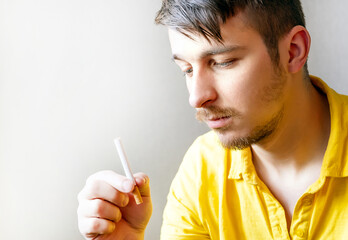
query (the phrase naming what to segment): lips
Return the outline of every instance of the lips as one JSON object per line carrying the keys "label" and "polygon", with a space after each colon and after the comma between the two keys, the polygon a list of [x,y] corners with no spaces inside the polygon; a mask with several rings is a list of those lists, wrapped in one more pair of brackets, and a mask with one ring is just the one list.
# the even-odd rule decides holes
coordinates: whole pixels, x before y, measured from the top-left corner
{"label": "lips", "polygon": [[208,126],[212,129],[216,129],[225,127],[229,124],[231,117],[229,116],[224,116],[226,117],[213,118],[207,119],[206,122]]}

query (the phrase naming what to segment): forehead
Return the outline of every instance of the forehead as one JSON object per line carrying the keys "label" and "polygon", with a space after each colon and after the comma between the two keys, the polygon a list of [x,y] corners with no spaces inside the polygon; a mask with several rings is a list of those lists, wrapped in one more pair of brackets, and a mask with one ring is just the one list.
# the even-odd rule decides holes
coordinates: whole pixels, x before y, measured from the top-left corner
{"label": "forehead", "polygon": [[[259,33],[245,23],[243,19],[243,15],[244,14],[240,13],[236,15],[227,19],[226,23],[220,25],[221,34],[223,41],[222,43],[213,40],[209,42],[204,36],[196,34],[185,32],[185,34],[182,33],[177,30],[168,27],[168,33],[173,55],[176,56],[184,56],[197,57],[202,55],[206,52],[213,52],[217,49],[222,49],[225,47],[229,48],[233,47],[246,48],[251,48],[263,43],[262,39]],[[189,36],[184,35],[186,34]]]}

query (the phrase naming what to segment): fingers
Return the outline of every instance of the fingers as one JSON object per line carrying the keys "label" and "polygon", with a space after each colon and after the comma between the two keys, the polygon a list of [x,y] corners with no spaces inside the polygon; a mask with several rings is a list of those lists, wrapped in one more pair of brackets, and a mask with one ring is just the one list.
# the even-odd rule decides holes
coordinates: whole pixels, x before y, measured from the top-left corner
{"label": "fingers", "polygon": [[121,207],[125,206],[128,204],[129,198],[127,194],[119,191],[109,184],[107,182],[96,179],[93,179],[88,181],[83,189],[80,193],[78,197],[79,201],[85,200],[102,199]]}
{"label": "fingers", "polygon": [[[138,220],[134,217],[132,217],[133,211],[138,211],[133,200],[132,192],[134,188],[133,181],[124,176],[115,173],[111,171],[102,171],[94,174],[88,178],[84,187],[78,196],[79,205],[77,211],[80,232],[88,239],[94,239],[102,235],[111,233],[119,226],[121,218]],[[151,204],[149,180],[148,176],[143,173],[138,173],[134,175],[136,183],[142,196],[145,197],[149,197],[146,202],[148,204],[142,207],[147,210],[151,208]],[[147,222],[150,215],[147,211],[143,210],[145,213]],[[132,203],[129,204],[131,197]]]}
{"label": "fingers", "polygon": [[[133,189],[133,183],[125,177],[109,171],[103,171],[92,175],[88,178],[84,187],[78,195],[79,206],[77,212],[80,232],[88,239],[94,238],[101,234],[107,234],[113,232],[116,226],[114,225],[121,219],[122,215],[119,207],[123,207],[127,205],[129,201],[129,197],[127,192]],[[129,181],[132,184],[128,184]]]}
{"label": "fingers", "polygon": [[[101,234],[108,234],[113,232],[115,228],[115,224],[121,220],[122,216],[120,209],[114,204],[110,202],[112,201],[119,204],[123,206],[127,205],[128,201],[128,196],[124,193],[119,192],[115,189],[111,187],[114,193],[110,195],[107,191],[103,199],[95,198],[96,196],[101,197],[102,195],[101,189],[107,189],[111,186],[105,183],[99,183],[103,187],[97,188],[100,192],[92,193],[88,192],[83,196],[88,196],[91,198],[82,198],[83,194],[80,194],[79,198],[79,204],[77,212],[80,232],[88,239],[96,237]],[[125,195],[126,202],[122,201],[118,196],[123,196],[121,195]]]}
{"label": "fingers", "polygon": [[115,229],[115,223],[119,222],[122,216],[121,212],[118,207],[108,202],[98,199],[87,201],[82,201],[78,207],[79,225],[80,232],[86,237],[89,238],[97,236],[103,234],[107,234],[112,233]]}
{"label": "fingers", "polygon": [[93,199],[95,200],[87,201],[82,201],[79,206],[78,209],[78,215],[82,217],[89,218],[101,218],[112,221],[117,222],[121,219],[122,215],[120,209],[114,205],[106,201],[104,201],[100,199]]}
{"label": "fingers", "polygon": [[134,174],[134,176],[136,183],[142,196],[145,197],[150,197],[150,191],[149,178],[146,174],[142,173],[138,173]]}
{"label": "fingers", "polygon": [[112,233],[115,229],[116,226],[114,222],[105,219],[95,218],[84,218],[80,220],[79,221],[79,227],[81,234],[83,234],[86,238],[91,239],[99,235]]}
{"label": "fingers", "polygon": [[132,191],[134,186],[132,180],[131,180],[124,176],[116,173],[115,172],[106,170],[107,171],[101,171],[94,174],[89,177],[86,182],[87,186],[90,182],[97,181],[103,181],[109,184],[116,189],[122,192],[128,193]]}

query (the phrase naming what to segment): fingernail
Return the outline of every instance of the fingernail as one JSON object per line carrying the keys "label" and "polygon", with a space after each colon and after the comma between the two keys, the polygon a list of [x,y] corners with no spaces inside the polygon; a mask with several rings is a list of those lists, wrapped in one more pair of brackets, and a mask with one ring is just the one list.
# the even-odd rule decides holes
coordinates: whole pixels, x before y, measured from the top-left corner
{"label": "fingernail", "polygon": [[116,226],[114,223],[111,223],[109,226],[109,231],[107,232],[111,233],[115,230]]}
{"label": "fingernail", "polygon": [[129,200],[128,196],[124,195],[123,196],[123,197],[121,201],[121,207],[123,207],[127,205],[129,201]]}
{"label": "fingernail", "polygon": [[141,178],[137,177],[136,179],[136,183],[139,184],[143,185],[144,183],[145,185],[146,181],[144,178]]}
{"label": "fingernail", "polygon": [[131,190],[133,187],[133,181],[129,180],[130,179],[125,179],[123,182],[123,190],[127,192],[131,191]]}
{"label": "fingernail", "polygon": [[146,178],[143,178],[142,180],[142,184],[143,186],[146,185],[146,181],[147,183]]}

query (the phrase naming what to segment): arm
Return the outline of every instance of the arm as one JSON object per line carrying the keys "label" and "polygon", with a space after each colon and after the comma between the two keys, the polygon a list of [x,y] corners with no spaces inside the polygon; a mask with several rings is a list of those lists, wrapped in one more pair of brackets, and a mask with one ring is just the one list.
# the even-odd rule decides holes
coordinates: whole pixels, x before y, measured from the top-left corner
{"label": "arm", "polygon": [[209,235],[206,231],[198,214],[195,210],[191,205],[186,203],[185,199],[181,199],[176,196],[172,189],[168,196],[168,200],[164,211],[163,218],[163,222],[161,230],[161,240],[183,240],[210,239]]}

